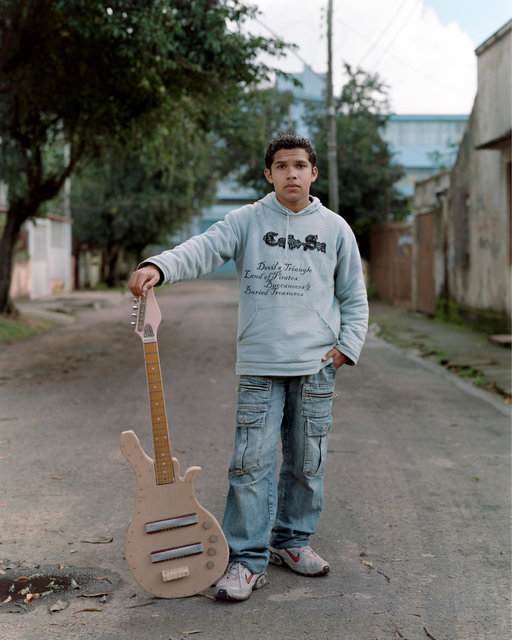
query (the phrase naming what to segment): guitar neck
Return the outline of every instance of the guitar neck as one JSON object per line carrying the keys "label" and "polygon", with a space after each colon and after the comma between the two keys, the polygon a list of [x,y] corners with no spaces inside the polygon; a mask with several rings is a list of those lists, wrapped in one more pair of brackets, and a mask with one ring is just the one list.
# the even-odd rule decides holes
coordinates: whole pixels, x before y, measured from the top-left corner
{"label": "guitar neck", "polygon": [[144,351],[150,409],[153,437],[156,480],[157,484],[169,484],[175,482],[165,405],[158,349],[156,339],[152,341],[144,341]]}

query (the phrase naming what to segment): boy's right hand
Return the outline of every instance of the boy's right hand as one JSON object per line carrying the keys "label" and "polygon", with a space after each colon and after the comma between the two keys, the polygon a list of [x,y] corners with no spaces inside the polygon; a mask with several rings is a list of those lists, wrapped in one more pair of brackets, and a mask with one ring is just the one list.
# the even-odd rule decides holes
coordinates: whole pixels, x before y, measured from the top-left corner
{"label": "boy's right hand", "polygon": [[151,265],[147,265],[133,272],[129,281],[128,286],[133,295],[137,297],[145,297],[148,290],[156,285],[160,280],[162,275],[158,267]]}

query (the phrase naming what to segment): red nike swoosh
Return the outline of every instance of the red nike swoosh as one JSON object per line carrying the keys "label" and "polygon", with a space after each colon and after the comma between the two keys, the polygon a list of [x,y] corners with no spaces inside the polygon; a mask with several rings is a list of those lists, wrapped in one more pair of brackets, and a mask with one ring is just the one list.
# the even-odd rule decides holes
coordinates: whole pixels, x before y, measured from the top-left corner
{"label": "red nike swoosh", "polygon": [[286,550],[286,553],[290,556],[293,561],[297,563],[299,561],[300,555],[301,554],[297,554],[297,556],[295,556],[288,550]]}

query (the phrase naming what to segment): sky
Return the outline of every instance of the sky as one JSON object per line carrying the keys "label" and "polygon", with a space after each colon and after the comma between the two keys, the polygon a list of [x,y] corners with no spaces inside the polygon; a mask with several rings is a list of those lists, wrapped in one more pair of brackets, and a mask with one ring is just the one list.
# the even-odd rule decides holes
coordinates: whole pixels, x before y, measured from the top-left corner
{"label": "sky", "polygon": [[[470,114],[477,88],[477,70],[475,50],[512,17],[512,0],[333,0],[333,71],[335,91],[344,81],[343,67],[345,62],[378,75],[387,84],[392,112],[400,114]],[[327,0],[249,0],[248,4],[256,5],[261,12],[257,21],[246,25],[251,32],[266,36],[277,35],[283,40],[297,45],[295,52],[270,63],[286,72],[300,72],[307,63],[315,72],[324,73],[327,69]]]}

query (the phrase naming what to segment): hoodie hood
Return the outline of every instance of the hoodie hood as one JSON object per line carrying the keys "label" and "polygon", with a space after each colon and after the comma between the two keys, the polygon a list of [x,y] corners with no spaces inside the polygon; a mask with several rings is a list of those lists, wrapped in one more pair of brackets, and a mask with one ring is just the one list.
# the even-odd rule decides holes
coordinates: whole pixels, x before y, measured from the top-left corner
{"label": "hoodie hood", "polygon": [[322,208],[320,200],[315,197],[310,195],[310,204],[306,207],[298,212],[295,212],[281,204],[277,198],[275,192],[271,192],[259,201],[262,205],[287,216],[292,216],[307,215],[315,212]]}

